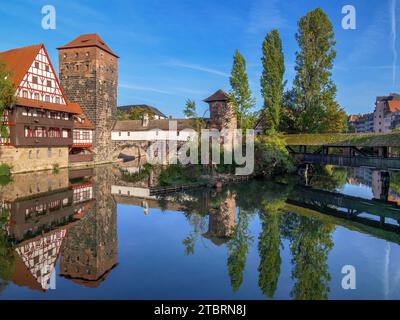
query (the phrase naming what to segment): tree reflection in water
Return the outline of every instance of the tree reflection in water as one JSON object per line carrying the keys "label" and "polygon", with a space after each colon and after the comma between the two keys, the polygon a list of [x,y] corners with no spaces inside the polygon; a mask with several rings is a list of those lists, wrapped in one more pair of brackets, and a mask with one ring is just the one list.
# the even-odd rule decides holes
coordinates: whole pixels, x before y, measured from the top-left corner
{"label": "tree reflection in water", "polygon": [[[330,290],[329,285],[330,277],[327,260],[329,253],[333,246],[331,235],[335,226],[312,217],[289,212],[286,208],[286,201],[294,185],[275,184],[268,182],[253,181],[244,185],[238,184],[227,187],[217,193],[215,191],[190,193],[195,199],[190,201],[187,208],[186,215],[193,229],[189,236],[183,241],[186,254],[194,254],[194,248],[200,232],[206,223],[205,218],[208,213],[208,230],[203,236],[211,240],[214,244],[219,245],[226,243],[227,251],[227,271],[230,278],[232,290],[237,293],[243,283],[247,257],[253,244],[254,238],[250,230],[249,224],[254,214],[258,213],[262,228],[258,238],[258,251],[260,260],[258,268],[258,284],[261,291],[267,298],[273,298],[277,291],[282,261],[281,254],[283,238],[290,242],[291,263],[293,267],[291,274],[294,284],[290,295],[295,299],[327,299]],[[328,171],[329,179],[326,179],[326,186],[333,188],[341,185],[345,173],[341,172],[333,175]],[[324,178],[320,175],[313,183],[320,184]],[[182,201],[188,197],[176,196],[175,201]]]}

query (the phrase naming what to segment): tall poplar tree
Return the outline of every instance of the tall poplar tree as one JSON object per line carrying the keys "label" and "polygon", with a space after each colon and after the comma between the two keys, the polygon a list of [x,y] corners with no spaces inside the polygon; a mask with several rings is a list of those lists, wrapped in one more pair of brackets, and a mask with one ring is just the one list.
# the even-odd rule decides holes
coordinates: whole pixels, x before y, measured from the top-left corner
{"label": "tall poplar tree", "polygon": [[283,78],[285,70],[284,59],[282,48],[282,44],[279,32],[275,29],[274,29],[267,34],[262,46],[263,58],[262,56],[263,72],[261,78],[261,91],[264,101],[262,115],[267,121],[269,128],[264,128],[265,133],[268,131],[272,133],[280,130],[279,127],[281,115],[280,115],[283,92],[285,84],[284,83]]}
{"label": "tall poplar tree", "polygon": [[324,122],[328,107],[337,106],[336,99],[336,86],[331,78],[332,74],[333,62],[336,56],[334,34],[333,27],[328,17],[322,9],[317,8],[301,18],[298,23],[298,30],[296,37],[300,50],[296,54],[296,64],[295,69],[297,73],[294,82],[294,87],[297,98],[297,105],[299,113],[298,122],[298,129],[302,132],[324,132]]}
{"label": "tall poplar tree", "polygon": [[251,110],[255,105],[255,101],[250,90],[249,85],[248,76],[246,70],[246,62],[243,56],[236,50],[234,55],[234,59],[230,78],[231,92],[230,90],[231,101],[235,108],[238,120],[239,128],[244,129],[251,128],[253,124],[253,119],[252,115]]}

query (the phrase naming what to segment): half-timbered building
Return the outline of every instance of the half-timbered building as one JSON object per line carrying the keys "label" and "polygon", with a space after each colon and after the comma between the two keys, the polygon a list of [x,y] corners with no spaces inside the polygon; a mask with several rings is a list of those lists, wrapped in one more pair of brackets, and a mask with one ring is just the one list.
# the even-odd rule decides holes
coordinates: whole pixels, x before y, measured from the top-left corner
{"label": "half-timbered building", "polygon": [[4,114],[3,124],[8,128],[0,141],[0,162],[10,164],[14,172],[49,169],[68,166],[69,154],[74,143],[73,135],[74,125],[76,117],[83,117],[81,108],[75,103],[70,103],[64,94],[44,45],[39,44],[31,46],[15,49],[0,53],[0,61],[4,62],[11,73],[11,78],[16,90],[16,103],[12,106],[8,106]]}

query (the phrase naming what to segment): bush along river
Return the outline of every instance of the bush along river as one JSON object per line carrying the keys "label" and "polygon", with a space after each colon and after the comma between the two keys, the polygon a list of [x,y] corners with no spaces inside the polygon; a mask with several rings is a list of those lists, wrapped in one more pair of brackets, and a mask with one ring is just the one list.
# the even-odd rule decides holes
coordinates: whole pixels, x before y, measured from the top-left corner
{"label": "bush along river", "polygon": [[364,168],[316,167],[309,171],[306,179],[294,176],[274,182],[263,180],[252,180],[161,195],[154,195],[146,183],[128,180],[116,166],[100,166],[92,169],[70,170],[61,169],[56,172],[41,172],[13,176],[10,182],[0,185],[1,212],[0,229],[0,299],[396,299],[400,298],[400,173],[376,171]]}

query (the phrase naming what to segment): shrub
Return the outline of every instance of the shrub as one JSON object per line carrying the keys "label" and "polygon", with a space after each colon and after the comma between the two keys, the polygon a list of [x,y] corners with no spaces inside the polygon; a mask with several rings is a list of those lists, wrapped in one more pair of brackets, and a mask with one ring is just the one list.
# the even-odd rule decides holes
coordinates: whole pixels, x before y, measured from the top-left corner
{"label": "shrub", "polygon": [[131,173],[133,174],[123,171],[122,174],[122,178],[126,181],[133,182],[137,182],[149,177],[152,170],[153,170],[153,166],[149,163],[147,163],[143,165],[143,167],[136,173]]}
{"label": "shrub", "polygon": [[282,139],[276,135],[271,135],[269,136],[265,136],[258,138],[255,142],[255,174],[261,176],[273,177],[279,175],[288,173],[293,172],[295,168],[293,159],[290,157],[289,153],[286,148],[286,145],[283,139]]}
{"label": "shrub", "polygon": [[8,177],[11,176],[11,167],[9,165],[5,164],[0,164],[0,176],[4,176]]}
{"label": "shrub", "polygon": [[159,178],[159,186],[169,186],[186,184],[193,183],[198,181],[201,174],[201,167],[198,165],[187,165],[185,166],[181,164],[171,164],[162,169]]}

